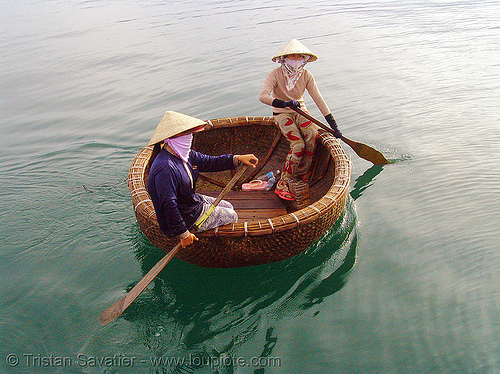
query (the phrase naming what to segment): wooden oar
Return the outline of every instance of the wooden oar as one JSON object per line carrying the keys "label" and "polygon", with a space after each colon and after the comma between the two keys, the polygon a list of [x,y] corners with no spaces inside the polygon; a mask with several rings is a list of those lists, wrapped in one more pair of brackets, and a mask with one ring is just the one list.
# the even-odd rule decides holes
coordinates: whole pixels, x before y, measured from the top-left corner
{"label": "wooden oar", "polygon": [[[391,162],[386,159],[382,153],[367,145],[362,143],[356,142],[347,138],[343,135],[340,139],[342,140],[352,148],[358,156],[377,165],[389,164]],[[301,115],[314,123],[323,129],[333,134],[334,132],[330,127],[325,125],[321,122],[306,112],[299,108],[296,108],[295,111]]]}
{"label": "wooden oar", "polygon": [[[98,319],[101,325],[106,325],[120,316],[125,310],[147,287],[181,248],[181,244],[179,242],[175,247],[166,254],[134,287],[124,296],[108,308],[100,315]],[[196,231],[210,215],[219,203],[241,177],[246,170],[248,166],[244,165],[232,178],[228,184],[224,188],[210,207],[196,222],[190,230]]]}

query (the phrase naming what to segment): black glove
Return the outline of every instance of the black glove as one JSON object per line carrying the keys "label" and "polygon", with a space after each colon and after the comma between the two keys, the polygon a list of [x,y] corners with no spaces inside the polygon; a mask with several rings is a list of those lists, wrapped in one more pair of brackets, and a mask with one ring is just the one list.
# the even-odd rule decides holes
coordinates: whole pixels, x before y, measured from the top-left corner
{"label": "black glove", "polygon": [[342,136],[342,134],[338,128],[337,124],[331,113],[324,117],[334,132],[334,136],[337,138],[341,138]]}
{"label": "black glove", "polygon": [[297,100],[284,101],[279,99],[274,99],[272,103],[272,106],[278,108],[283,108],[288,107],[292,109],[300,108],[300,102]]}

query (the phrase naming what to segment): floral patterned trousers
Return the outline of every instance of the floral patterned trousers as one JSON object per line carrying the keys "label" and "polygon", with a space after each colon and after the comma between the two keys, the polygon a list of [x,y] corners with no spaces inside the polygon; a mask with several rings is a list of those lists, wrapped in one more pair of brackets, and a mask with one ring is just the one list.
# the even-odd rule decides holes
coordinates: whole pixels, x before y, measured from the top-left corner
{"label": "floral patterned trousers", "polygon": [[282,113],[274,116],[274,121],[290,144],[290,151],[286,158],[280,180],[277,185],[277,189],[281,191],[288,191],[288,181],[296,177],[301,177],[307,174],[311,166],[318,136],[318,127],[310,121],[296,113]]}

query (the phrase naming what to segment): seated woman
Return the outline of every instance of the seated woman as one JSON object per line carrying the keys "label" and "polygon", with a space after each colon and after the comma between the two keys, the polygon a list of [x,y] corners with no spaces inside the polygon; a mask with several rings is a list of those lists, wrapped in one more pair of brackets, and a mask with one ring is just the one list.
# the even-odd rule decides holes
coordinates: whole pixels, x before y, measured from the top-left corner
{"label": "seated woman", "polygon": [[[169,111],[165,114],[150,140],[149,145],[165,144],[152,163],[148,179],[147,187],[155,209],[160,229],[168,236],[177,236],[180,240],[183,248],[199,239],[189,229],[196,221],[211,205],[216,199],[195,193],[196,183],[200,172],[212,172],[233,169],[241,163],[255,167],[259,160],[252,154],[211,156],[191,150],[193,132],[202,131],[206,123],[201,120],[179,113]],[[233,207],[229,202],[222,200],[209,217],[201,226],[198,231],[204,231],[223,225],[236,222],[238,217]]]}

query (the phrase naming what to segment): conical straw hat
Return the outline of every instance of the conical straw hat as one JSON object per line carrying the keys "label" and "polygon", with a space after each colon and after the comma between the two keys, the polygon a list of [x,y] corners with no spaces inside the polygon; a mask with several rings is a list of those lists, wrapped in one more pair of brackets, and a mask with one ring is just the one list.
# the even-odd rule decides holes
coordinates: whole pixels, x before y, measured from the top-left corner
{"label": "conical straw hat", "polygon": [[302,54],[311,56],[308,62],[314,62],[319,57],[313,53],[299,41],[296,39],[292,39],[286,44],[284,48],[279,51],[280,52],[271,59],[275,63],[277,58],[288,55],[293,54]]}
{"label": "conical straw hat", "polygon": [[179,134],[185,131],[190,130],[195,128],[206,124],[206,122],[196,118],[180,113],[172,111],[167,111],[164,115],[157,127],[150,140],[148,145],[153,145],[166,139]]}

